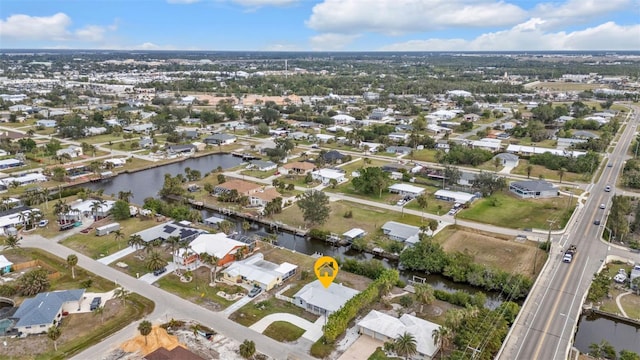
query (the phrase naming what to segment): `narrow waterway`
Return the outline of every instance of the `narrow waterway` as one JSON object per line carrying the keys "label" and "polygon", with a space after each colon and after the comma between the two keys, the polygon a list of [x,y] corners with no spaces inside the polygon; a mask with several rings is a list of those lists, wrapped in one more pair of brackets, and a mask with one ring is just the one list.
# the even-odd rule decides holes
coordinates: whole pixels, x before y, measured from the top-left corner
{"label": "narrow waterway", "polygon": [[629,324],[616,321],[612,319],[598,315],[582,315],[579,320],[577,332],[575,338],[574,346],[583,353],[588,353],[590,345],[594,343],[601,343],[602,339],[608,341],[618,352],[624,349],[640,354],[640,327],[635,327]]}
{"label": "narrow waterway", "polygon": [[[163,186],[164,175],[168,173],[174,176],[184,172],[185,168],[199,170],[203,175],[214,170],[219,166],[226,169],[239,165],[243,160],[230,155],[220,154],[215,154],[203,157],[188,159],[184,161],[128,174],[122,174],[106,182],[92,183],[81,185],[95,190],[104,188],[104,193],[117,195],[121,191],[130,191],[134,194],[131,202],[141,204],[146,197],[156,197],[158,192]],[[310,255],[317,253],[338,258],[352,258],[360,260],[366,260],[374,258],[372,254],[350,251],[344,247],[336,247],[322,241],[306,239],[289,233],[276,231],[278,245],[302,253]],[[426,282],[438,289],[449,291],[463,290],[472,293],[481,291],[474,287],[452,282],[442,276],[434,275],[427,275],[405,271],[401,271],[401,278],[406,281],[411,280],[414,275],[426,278]],[[203,210],[203,218],[214,216],[228,219],[237,225],[237,232],[242,232],[242,220]],[[488,292],[486,306],[490,308],[496,308],[502,301],[499,293],[489,293]],[[272,231],[255,222],[247,233],[261,235]],[[397,263],[384,259],[380,259],[388,267],[397,268]]]}

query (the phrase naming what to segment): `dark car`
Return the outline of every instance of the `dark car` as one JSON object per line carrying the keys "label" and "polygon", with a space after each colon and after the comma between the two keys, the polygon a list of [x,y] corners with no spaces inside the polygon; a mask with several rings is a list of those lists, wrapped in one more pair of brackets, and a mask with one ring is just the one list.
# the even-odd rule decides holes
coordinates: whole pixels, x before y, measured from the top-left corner
{"label": "dark car", "polygon": [[607,166],[607,167],[611,167],[614,165],[612,163],[608,163]]}
{"label": "dark car", "polygon": [[158,276],[162,274],[167,271],[166,267],[163,267],[163,268],[155,270],[154,272],[153,270],[153,274],[156,276]]}
{"label": "dark car", "polygon": [[595,220],[594,223],[594,225],[600,225],[600,220]]}
{"label": "dark car", "polygon": [[256,296],[261,293],[262,289],[261,287],[255,286],[255,287],[251,289],[248,295],[248,296],[252,298]]}
{"label": "dark car", "polygon": [[101,297],[94,297],[90,305],[90,309],[91,311],[95,310],[100,307],[101,303]]}

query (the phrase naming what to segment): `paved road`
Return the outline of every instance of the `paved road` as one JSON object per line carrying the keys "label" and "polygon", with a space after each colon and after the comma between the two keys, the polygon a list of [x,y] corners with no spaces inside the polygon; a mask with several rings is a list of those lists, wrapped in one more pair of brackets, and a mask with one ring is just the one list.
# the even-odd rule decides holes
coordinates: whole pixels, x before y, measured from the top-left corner
{"label": "paved road", "polygon": [[[549,260],[526,301],[497,359],[511,360],[546,359],[544,360],[566,359],[570,348],[582,305],[594,274],[598,271],[607,255],[618,255],[638,261],[640,256],[613,246],[608,246],[600,240],[604,227],[594,225],[594,220],[599,219],[604,225],[614,192],[604,192],[606,184],[614,186],[623,166],[627,149],[632,139],[638,123],[639,117],[636,109],[610,157],[611,168],[606,167],[598,183],[592,185],[590,189],[591,195],[573,222],[569,225],[565,234],[554,246]],[[577,244],[578,252],[573,263],[562,263],[561,247],[565,248],[570,244]],[[603,202],[607,206],[604,211],[599,208]]]}
{"label": "paved road", "polygon": [[[113,281],[119,286],[153,300],[155,304],[155,309],[147,318],[154,323],[167,321],[172,318],[181,319],[193,319],[232,339],[241,341],[247,339],[254,341],[258,350],[276,359],[286,359],[292,357],[298,359],[312,359],[303,346],[299,346],[280,343],[227,319],[223,314],[210,311],[206,309],[140,280],[136,279],[52,241],[38,235],[24,236],[22,243],[24,247],[33,247],[42,249],[64,259],[70,254],[76,254],[78,258],[78,266]],[[97,355],[105,356],[122,343],[137,333],[138,322],[134,322],[105,340],[72,358],[77,360],[98,359]]]}

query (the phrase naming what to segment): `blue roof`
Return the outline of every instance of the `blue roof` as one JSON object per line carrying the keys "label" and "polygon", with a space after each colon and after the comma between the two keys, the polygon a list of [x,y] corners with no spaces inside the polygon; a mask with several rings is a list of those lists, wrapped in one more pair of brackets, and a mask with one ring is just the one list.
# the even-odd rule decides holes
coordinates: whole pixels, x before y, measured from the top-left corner
{"label": "blue roof", "polygon": [[50,324],[54,321],[61,309],[63,304],[67,302],[80,300],[84,294],[85,289],[75,289],[73,290],[66,290],[42,293],[37,294],[35,298],[26,299],[15,313],[13,317],[19,319],[15,327],[33,326],[37,325]]}

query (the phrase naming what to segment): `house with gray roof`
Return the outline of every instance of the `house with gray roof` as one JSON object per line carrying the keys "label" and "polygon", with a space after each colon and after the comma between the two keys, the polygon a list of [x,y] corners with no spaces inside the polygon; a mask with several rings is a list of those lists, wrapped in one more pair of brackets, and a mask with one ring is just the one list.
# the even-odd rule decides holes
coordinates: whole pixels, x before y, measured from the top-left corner
{"label": "house with gray roof", "polygon": [[406,242],[410,244],[414,244],[418,242],[419,238],[420,228],[418,227],[396,222],[392,221],[388,221],[381,228],[384,234],[390,238],[390,239],[402,242]]}
{"label": "house with gray roof", "polygon": [[139,232],[135,234],[140,236],[145,242],[157,241],[164,241],[173,236],[179,237],[181,242],[187,242],[192,240],[202,233],[207,233],[207,231],[202,230],[189,226],[190,223],[182,221],[183,222],[172,222],[159,225]]}
{"label": "house with gray roof", "polygon": [[58,325],[62,317],[63,312],[77,311],[85,293],[85,289],[76,289],[39,293],[33,298],[25,299],[13,316],[17,320],[15,327],[19,333],[26,334],[35,334],[46,333],[51,326]]}
{"label": "house with gray roof", "polygon": [[166,146],[166,150],[171,153],[180,154],[192,154],[196,152],[197,148],[195,145],[191,144],[179,144],[177,145],[172,145]]}
{"label": "house with gray roof", "polygon": [[574,130],[573,132],[572,130],[572,135],[574,138],[583,139],[597,139],[600,137],[595,133],[590,131],[582,130]]}
{"label": "house with gray roof", "polygon": [[388,146],[386,150],[387,153],[400,154],[409,154],[413,150],[411,147],[405,146]]}
{"label": "house with gray roof", "polygon": [[57,125],[57,120],[47,119],[36,120],[36,126],[40,126],[46,128],[55,128]]}
{"label": "house with gray roof", "polygon": [[328,316],[339,309],[350,299],[360,292],[337,283],[332,283],[326,288],[321,284],[319,279],[305,285],[305,286],[294,295],[293,300],[294,304],[312,313],[319,315],[324,315]]}
{"label": "house with gray roof", "polygon": [[513,193],[522,198],[546,198],[555,197],[559,196],[559,192],[557,188],[551,183],[547,181],[541,180],[531,180],[529,181],[517,181],[511,182],[509,186],[509,190]]}
{"label": "house with gray roof", "polygon": [[255,169],[261,171],[267,171],[274,170],[277,168],[277,164],[271,161],[256,160],[252,160],[248,168]]}
{"label": "house with gray roof", "polygon": [[229,134],[222,133],[218,134],[214,134],[204,139],[204,143],[210,145],[225,145],[230,144],[236,141],[237,140],[236,136],[235,136]]}
{"label": "house with gray roof", "polygon": [[497,158],[501,160],[503,166],[508,167],[515,167],[517,166],[519,162],[519,158],[517,155],[509,153],[500,153],[496,155],[495,154],[494,159]]}

